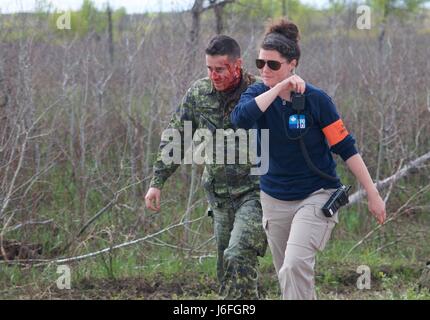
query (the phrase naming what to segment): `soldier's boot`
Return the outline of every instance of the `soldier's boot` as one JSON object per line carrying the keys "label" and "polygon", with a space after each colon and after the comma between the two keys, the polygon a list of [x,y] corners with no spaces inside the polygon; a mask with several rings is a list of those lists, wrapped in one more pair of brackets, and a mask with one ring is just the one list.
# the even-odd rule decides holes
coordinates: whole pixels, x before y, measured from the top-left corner
{"label": "soldier's boot", "polygon": [[225,272],[220,291],[220,296],[227,300],[255,300],[259,299],[258,282],[258,272],[254,262],[248,261],[239,262],[239,259],[226,258],[225,268]]}

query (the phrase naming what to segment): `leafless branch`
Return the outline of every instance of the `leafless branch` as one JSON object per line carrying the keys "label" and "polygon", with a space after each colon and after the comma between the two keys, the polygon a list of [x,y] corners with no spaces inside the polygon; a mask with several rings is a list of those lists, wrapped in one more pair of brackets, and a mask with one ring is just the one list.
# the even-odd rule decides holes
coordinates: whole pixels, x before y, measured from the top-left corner
{"label": "leafless branch", "polygon": [[[173,229],[184,225],[186,222],[181,222],[172,225],[150,235],[131,241],[126,242],[116,245],[94,252],[78,256],[60,259],[48,260],[39,259],[23,260],[17,260],[5,262],[6,261],[0,261],[0,264],[8,263],[19,264],[27,264],[37,262],[42,262],[34,266],[39,266],[53,263],[60,264],[74,262],[97,256],[104,253],[110,252],[114,250],[126,247],[142,242],[160,235],[165,232],[169,232]],[[197,218],[187,222],[190,223],[191,223],[207,218],[204,216]]]}
{"label": "leafless branch", "polygon": [[[402,178],[406,176],[418,168],[423,164],[429,160],[430,160],[430,152],[429,152],[411,161],[406,165],[391,176],[383,180],[376,182],[376,186],[378,190],[382,190],[391,184],[395,183]],[[349,198],[349,202],[348,206],[358,202],[365,196],[365,191],[361,189],[353,194]]]}

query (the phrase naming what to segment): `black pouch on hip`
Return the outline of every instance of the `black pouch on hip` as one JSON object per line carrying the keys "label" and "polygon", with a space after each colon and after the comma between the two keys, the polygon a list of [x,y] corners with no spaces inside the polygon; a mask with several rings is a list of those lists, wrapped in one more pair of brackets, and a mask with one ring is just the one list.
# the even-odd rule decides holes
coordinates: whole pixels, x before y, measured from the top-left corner
{"label": "black pouch on hip", "polygon": [[323,212],[326,217],[331,217],[336,213],[339,208],[349,203],[348,195],[349,189],[350,191],[351,186],[347,186],[343,185],[335,191],[330,198],[325,204],[322,209]]}

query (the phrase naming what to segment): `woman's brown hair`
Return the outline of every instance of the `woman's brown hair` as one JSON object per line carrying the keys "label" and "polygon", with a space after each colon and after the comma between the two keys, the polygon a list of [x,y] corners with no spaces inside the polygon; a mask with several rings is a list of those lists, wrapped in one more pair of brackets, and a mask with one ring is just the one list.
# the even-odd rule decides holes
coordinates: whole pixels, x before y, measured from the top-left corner
{"label": "woman's brown hair", "polygon": [[276,50],[289,62],[296,58],[298,64],[300,57],[300,48],[298,44],[299,39],[300,39],[298,26],[293,23],[284,19],[280,20],[270,24],[267,29],[261,48],[265,50]]}

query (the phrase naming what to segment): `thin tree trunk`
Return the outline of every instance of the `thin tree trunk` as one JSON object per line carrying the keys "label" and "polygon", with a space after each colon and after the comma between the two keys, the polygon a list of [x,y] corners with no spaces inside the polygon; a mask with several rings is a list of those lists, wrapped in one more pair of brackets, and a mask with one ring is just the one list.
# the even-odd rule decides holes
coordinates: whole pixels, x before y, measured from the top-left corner
{"label": "thin tree trunk", "polygon": [[203,0],[195,0],[194,4],[191,10],[192,19],[192,23],[191,28],[189,35],[189,43],[190,53],[187,65],[188,65],[194,61],[196,56],[200,33],[200,25],[201,15],[203,11]]}
{"label": "thin tree trunk", "polygon": [[223,22],[223,7],[224,6],[218,5],[214,7],[214,11],[216,20],[216,34],[222,34],[223,32],[224,27]]}
{"label": "thin tree trunk", "polygon": [[110,63],[113,64],[114,60],[114,53],[113,34],[113,30],[112,15],[112,11],[109,5],[108,5],[107,9],[108,25],[108,41],[109,51]]}
{"label": "thin tree trunk", "polygon": [[282,0],[282,16],[288,18],[288,5],[287,0]]}

